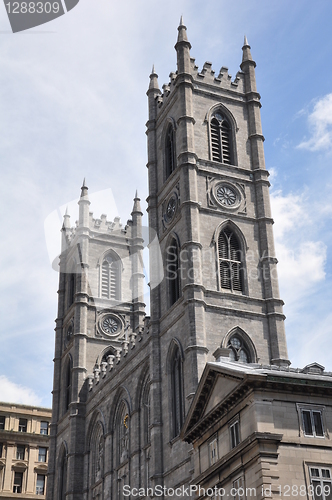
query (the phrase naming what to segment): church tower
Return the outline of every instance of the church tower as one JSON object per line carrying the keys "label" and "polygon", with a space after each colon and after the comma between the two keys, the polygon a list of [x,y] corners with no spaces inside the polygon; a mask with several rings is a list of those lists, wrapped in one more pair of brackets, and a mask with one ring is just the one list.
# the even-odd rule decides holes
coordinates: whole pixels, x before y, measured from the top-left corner
{"label": "church tower", "polygon": [[105,376],[107,368],[116,364],[134,343],[137,335],[143,328],[146,308],[143,303],[142,232],[142,215],[139,197],[135,195],[131,220],[123,228],[118,217],[109,222],[104,214],[99,218],[93,218],[86,184],[84,180],[79,201],[79,219],[73,229],[70,225],[70,218],[66,211],[62,229],[62,246],[60,258],[60,271],[58,309],[56,328],[54,367],[53,401],[47,493],[49,499],[81,499],[84,486],[84,469],[85,465],[87,414],[86,406],[91,385]]}
{"label": "church tower", "polygon": [[75,228],[71,228],[68,214],[64,216],[54,366],[53,410],[47,491],[47,500],[123,500],[132,489],[145,488],[143,496],[154,497],[154,487],[175,488],[189,483],[193,475],[192,447],[181,440],[181,430],[206,363],[223,358],[238,363],[288,366],[282,302],[279,297],[269,195],[268,173],[265,168],[260,112],[260,97],[256,89],[255,66],[247,40],[244,41],[241,69],[233,80],[225,66],[216,74],[208,61],[200,72],[191,55],[186,29],[181,18],[176,46],[177,70],[170,74],[170,81],[160,91],[156,71],[152,70],[148,91],[149,115],[147,124],[149,189],[148,206],[150,233],[155,236],[150,243],[150,286],[151,318],[146,317],[143,303],[142,236],[142,215],[139,197],[135,196],[131,220],[123,228],[118,218],[111,222],[104,215],[95,220],[89,209],[88,189],[83,182],[79,206],[79,220]]}
{"label": "church tower", "polygon": [[206,362],[225,357],[234,361],[289,366],[286,343],[282,305],[279,295],[269,195],[268,173],[265,167],[260,111],[260,96],[256,89],[255,65],[246,37],[244,41],[241,69],[233,80],[224,66],[216,74],[210,62],[206,62],[200,72],[190,54],[191,46],[181,17],[176,46],[177,71],[172,73],[168,84],[159,89],[157,75],[153,67],[148,91],[149,119],[147,124],[149,189],[148,207],[150,227],[158,234],[164,265],[164,281],[151,290],[151,335],[155,354],[151,360],[153,409],[163,415],[159,438],[165,451],[171,442],[172,451],[161,464],[158,453],[153,458],[156,477],[163,467],[170,471],[172,458],[176,455],[178,465],[172,485],[189,475],[183,443],[176,440]]}

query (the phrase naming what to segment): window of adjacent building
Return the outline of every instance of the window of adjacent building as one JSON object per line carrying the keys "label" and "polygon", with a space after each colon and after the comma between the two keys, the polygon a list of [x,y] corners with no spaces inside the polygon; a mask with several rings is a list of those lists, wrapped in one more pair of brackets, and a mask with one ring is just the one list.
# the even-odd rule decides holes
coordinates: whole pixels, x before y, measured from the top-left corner
{"label": "window of adjacent building", "polygon": [[120,280],[121,272],[120,261],[110,254],[108,254],[104,259],[102,264],[101,277],[101,296],[104,298],[118,300],[120,299]]}
{"label": "window of adjacent building", "polygon": [[327,468],[313,467],[309,468],[311,486],[312,488],[312,496],[314,500],[332,500],[332,487],[331,470]]}
{"label": "window of adjacent building", "polygon": [[0,415],[0,430],[4,430],[5,428],[5,421],[6,417],[2,415]]}
{"label": "window of adjacent building", "polygon": [[245,499],[244,478],[242,476],[233,481],[233,488],[231,492],[231,496],[233,500],[245,500]]}
{"label": "window of adjacent building", "polygon": [[209,444],[209,457],[210,465],[213,465],[218,459],[218,444],[217,437],[216,437],[210,441]]}
{"label": "window of adjacent building", "polygon": [[2,458],[3,452],[3,443],[0,443],[0,458]]}
{"label": "window of adjacent building", "polygon": [[324,430],[323,425],[322,412],[318,410],[302,409],[301,412],[302,417],[303,429],[305,436],[324,437]]}
{"label": "window of adjacent building", "polygon": [[13,493],[22,493],[23,475],[23,473],[21,472],[15,472],[14,474],[14,478]]}
{"label": "window of adjacent building", "polygon": [[44,495],[45,489],[45,476],[41,474],[37,474],[36,489],[36,495]]}
{"label": "window of adjacent building", "polygon": [[40,462],[46,462],[47,448],[43,447],[39,447],[38,460]]}
{"label": "window of adjacent building", "polygon": [[236,447],[240,442],[240,429],[239,422],[238,420],[236,421],[230,425],[230,431],[231,443],[231,447],[232,449]]}
{"label": "window of adjacent building", "polygon": [[220,232],[218,240],[218,253],[219,263],[220,285],[222,289],[238,292],[243,292],[243,270],[241,246],[239,240],[230,227],[227,227]]}
{"label": "window of adjacent building", "polygon": [[211,146],[212,160],[215,161],[227,164],[230,164],[232,155],[231,152],[231,128],[226,118],[218,110],[213,116],[211,120],[210,126],[211,140]]}
{"label": "window of adjacent building", "polygon": [[27,419],[21,418],[19,420],[19,432],[27,432]]}
{"label": "window of adjacent building", "polygon": [[40,424],[40,434],[44,435],[48,435],[48,424],[49,426],[48,422],[44,421],[41,421]]}
{"label": "window of adjacent building", "polygon": [[24,460],[25,458],[25,446],[23,445],[17,445],[16,452],[16,459],[19,460]]}

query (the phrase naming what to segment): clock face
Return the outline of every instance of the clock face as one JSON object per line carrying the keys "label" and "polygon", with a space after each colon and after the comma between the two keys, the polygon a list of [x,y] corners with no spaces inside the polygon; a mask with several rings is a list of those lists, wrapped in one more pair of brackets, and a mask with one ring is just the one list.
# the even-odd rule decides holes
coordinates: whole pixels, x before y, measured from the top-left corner
{"label": "clock face", "polygon": [[175,213],[177,205],[177,200],[174,194],[169,200],[166,207],[165,216],[166,220],[169,221],[172,219]]}
{"label": "clock face", "polygon": [[106,334],[115,334],[119,329],[119,324],[117,320],[115,318],[111,317],[106,317],[102,322],[102,328]]}
{"label": "clock face", "polygon": [[217,189],[216,192],[216,197],[220,204],[226,207],[231,207],[235,204],[237,200],[237,196],[236,192],[232,190],[229,186],[224,185],[220,185]]}

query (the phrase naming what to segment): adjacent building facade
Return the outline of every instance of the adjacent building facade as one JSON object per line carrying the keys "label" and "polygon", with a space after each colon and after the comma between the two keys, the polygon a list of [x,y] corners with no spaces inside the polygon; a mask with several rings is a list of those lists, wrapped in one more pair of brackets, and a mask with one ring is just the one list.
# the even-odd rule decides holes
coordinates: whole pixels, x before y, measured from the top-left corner
{"label": "adjacent building facade", "polygon": [[287,370],[289,366],[284,326],[283,303],[279,296],[270,206],[268,173],[265,168],[260,112],[260,96],[256,89],[255,66],[247,40],[242,49],[241,69],[233,79],[225,66],[216,73],[208,61],[200,71],[191,55],[185,26],[181,19],[176,46],[177,70],[170,74],[170,80],[160,91],[156,71],[152,70],[148,92],[149,114],[147,125],[149,194],[148,199],[149,224],[151,233],[150,260],[151,316],[146,317],[143,296],[142,250],[145,245],[140,201],[136,193],[130,220],[122,227],[118,219],[109,222],[104,214],[96,219],[90,209],[87,186],[83,183],[79,205],[79,220],[75,228],[71,227],[69,215],[64,216],[54,366],[53,409],[51,429],[47,500],[104,500],[125,498],[128,491],[151,488],[149,495],[153,497],[157,487],[173,488],[191,484],[197,474],[195,449],[191,438],[182,441],[180,433],[207,363],[226,357],[231,366],[265,365],[277,370]]}
{"label": "adjacent building facade", "polygon": [[47,473],[49,450],[49,428],[51,420],[51,409],[18,404],[0,403],[0,498],[22,498],[29,499],[45,497],[46,493]]}
{"label": "adjacent building facade", "polygon": [[208,495],[221,498],[230,497],[239,499],[252,498],[282,498],[286,497],[328,500],[332,497],[332,443],[329,435],[332,425],[332,373],[326,373],[323,367],[316,363],[306,366],[303,370],[257,365],[236,365],[225,357],[218,362],[207,364],[183,429],[184,440],[192,443],[194,448],[194,472],[191,483],[193,490],[198,484],[197,498],[204,498]]}

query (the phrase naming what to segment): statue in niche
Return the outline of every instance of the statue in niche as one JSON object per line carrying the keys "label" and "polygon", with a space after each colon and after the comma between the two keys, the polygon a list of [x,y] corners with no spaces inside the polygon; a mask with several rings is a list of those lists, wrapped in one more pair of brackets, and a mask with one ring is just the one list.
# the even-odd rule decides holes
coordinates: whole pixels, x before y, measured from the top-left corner
{"label": "statue in niche", "polygon": [[100,437],[97,453],[96,460],[96,480],[100,479],[102,473],[103,467],[103,458],[104,452],[103,443],[103,439],[104,438]]}
{"label": "statue in niche", "polygon": [[129,454],[129,417],[127,413],[122,420],[120,424],[121,425],[120,444],[120,460],[121,462],[127,459]]}

